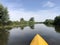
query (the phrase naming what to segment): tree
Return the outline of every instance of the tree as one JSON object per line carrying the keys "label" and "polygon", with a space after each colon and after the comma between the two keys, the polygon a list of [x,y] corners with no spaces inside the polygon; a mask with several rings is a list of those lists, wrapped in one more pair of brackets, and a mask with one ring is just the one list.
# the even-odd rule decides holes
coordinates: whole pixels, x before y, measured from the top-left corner
{"label": "tree", "polygon": [[22,19],[21,17],[20,21],[24,21],[23,17]]}
{"label": "tree", "polygon": [[0,22],[4,25],[7,21],[8,23],[9,17],[7,7],[4,7],[1,3],[0,6]]}
{"label": "tree", "polygon": [[53,24],[54,21],[50,19],[46,19],[44,23],[47,24]]}
{"label": "tree", "polygon": [[60,16],[56,16],[54,20],[54,25],[60,25]]}
{"label": "tree", "polygon": [[13,23],[10,19],[6,24],[7,25],[13,25]]}
{"label": "tree", "polygon": [[20,24],[26,24],[26,20],[25,22],[24,18],[21,18],[20,20]]}
{"label": "tree", "polygon": [[34,17],[30,18],[29,22],[30,21],[34,21]]}
{"label": "tree", "polygon": [[35,22],[34,21],[34,17],[32,17],[31,19],[30,17],[29,24],[29,25],[33,25]]}

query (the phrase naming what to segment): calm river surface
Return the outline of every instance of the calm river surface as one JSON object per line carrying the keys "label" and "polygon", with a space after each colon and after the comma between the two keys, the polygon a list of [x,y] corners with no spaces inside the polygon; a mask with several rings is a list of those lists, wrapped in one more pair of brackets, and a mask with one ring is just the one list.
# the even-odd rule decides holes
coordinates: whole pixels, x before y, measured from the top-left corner
{"label": "calm river surface", "polygon": [[[17,27],[13,28],[8,31],[8,35],[6,37],[9,39],[5,39],[8,41],[4,42],[4,44],[9,45],[29,45],[34,36],[38,33],[39,34],[46,40],[49,45],[60,45],[60,31],[59,33],[60,28],[56,27],[50,27],[43,24],[35,24],[35,25],[31,27],[27,26],[23,28]],[[0,44],[1,45],[3,43]],[[6,34],[7,34],[7,33],[6,32]]]}

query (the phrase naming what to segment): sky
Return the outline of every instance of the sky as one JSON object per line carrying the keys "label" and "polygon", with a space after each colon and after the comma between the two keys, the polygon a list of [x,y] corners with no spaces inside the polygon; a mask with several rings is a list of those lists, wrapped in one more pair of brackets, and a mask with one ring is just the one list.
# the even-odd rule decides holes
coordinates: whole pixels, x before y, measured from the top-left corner
{"label": "sky", "polygon": [[31,17],[34,17],[35,21],[41,22],[39,21],[45,21],[47,19],[53,19],[57,16],[60,15],[60,0],[0,0],[0,3],[4,5],[4,6],[8,8],[10,20],[15,21],[19,20],[18,21],[22,18],[23,18],[28,21]]}

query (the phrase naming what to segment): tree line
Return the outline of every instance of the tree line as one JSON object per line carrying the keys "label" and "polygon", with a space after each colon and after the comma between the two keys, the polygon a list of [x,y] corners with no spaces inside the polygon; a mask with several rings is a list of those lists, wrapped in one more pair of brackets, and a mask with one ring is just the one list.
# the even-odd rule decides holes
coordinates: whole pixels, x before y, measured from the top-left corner
{"label": "tree line", "polygon": [[47,19],[43,22],[46,24],[58,25],[60,26],[60,15],[58,16],[57,16],[53,19],[55,20],[49,19]]}

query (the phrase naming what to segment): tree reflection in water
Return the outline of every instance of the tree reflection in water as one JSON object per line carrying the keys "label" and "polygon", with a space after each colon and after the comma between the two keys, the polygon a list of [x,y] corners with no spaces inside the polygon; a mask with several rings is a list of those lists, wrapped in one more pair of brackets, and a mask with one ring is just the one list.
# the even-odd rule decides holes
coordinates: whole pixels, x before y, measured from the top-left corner
{"label": "tree reflection in water", "polygon": [[60,26],[56,25],[52,25],[44,24],[48,27],[54,27],[56,32],[60,33]]}
{"label": "tree reflection in water", "polygon": [[31,29],[34,29],[34,24],[30,24],[32,25],[21,25],[20,27],[22,31],[25,27],[29,26]]}
{"label": "tree reflection in water", "polygon": [[21,30],[25,29],[23,28],[27,26],[20,26]]}
{"label": "tree reflection in water", "polygon": [[60,26],[55,26],[55,31],[59,33],[60,33]]}
{"label": "tree reflection in water", "polygon": [[5,29],[0,29],[0,45],[7,45],[9,35],[9,31]]}
{"label": "tree reflection in water", "polygon": [[34,24],[28,26],[32,29],[34,29]]}

